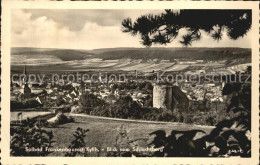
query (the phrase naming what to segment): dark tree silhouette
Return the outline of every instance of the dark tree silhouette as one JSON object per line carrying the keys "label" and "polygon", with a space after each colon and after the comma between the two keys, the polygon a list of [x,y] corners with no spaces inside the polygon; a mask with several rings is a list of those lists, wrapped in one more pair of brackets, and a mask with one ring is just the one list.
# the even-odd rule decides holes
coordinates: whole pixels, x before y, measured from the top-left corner
{"label": "dark tree silhouette", "polygon": [[214,40],[218,41],[222,39],[223,33],[225,30],[229,38],[235,40],[247,34],[251,27],[251,10],[183,10],[177,11],[169,10],[165,10],[165,12],[158,15],[149,14],[140,16],[133,22],[130,17],[122,21],[122,32],[129,33],[134,36],[139,34],[141,36],[142,44],[149,47],[153,44],[167,44],[172,42],[178,35],[181,29],[186,29],[187,33],[183,35],[181,40],[179,41],[182,45],[187,46],[191,46],[193,41],[197,41],[201,39],[201,31],[207,32]]}

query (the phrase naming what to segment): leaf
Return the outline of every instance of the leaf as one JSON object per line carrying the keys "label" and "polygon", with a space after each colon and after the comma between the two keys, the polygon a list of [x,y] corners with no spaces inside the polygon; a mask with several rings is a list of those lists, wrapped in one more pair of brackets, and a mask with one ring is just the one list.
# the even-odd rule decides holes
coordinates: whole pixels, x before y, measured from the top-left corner
{"label": "leaf", "polygon": [[223,155],[227,153],[228,149],[227,145],[227,141],[224,137],[220,135],[220,136],[217,137],[215,141],[215,146],[216,146],[220,149],[218,153],[218,154]]}
{"label": "leaf", "polygon": [[222,39],[222,33],[220,32],[216,31],[211,35],[214,40],[218,41]]}
{"label": "leaf", "polygon": [[243,108],[238,107],[233,109],[231,110],[235,113],[242,112],[247,112],[248,110],[244,108]]}
{"label": "leaf", "polygon": [[223,89],[222,91],[222,95],[226,95],[233,94],[231,93],[235,90],[234,89],[232,84],[226,84]]}
{"label": "leaf", "polygon": [[182,40],[178,41],[184,46],[191,46],[192,39],[192,35],[190,33],[182,36]]}
{"label": "leaf", "polygon": [[228,112],[234,107],[238,107],[239,105],[239,96],[233,96],[230,101],[231,102],[227,108],[227,112]]}
{"label": "leaf", "polygon": [[155,131],[149,134],[150,135],[155,135],[154,139],[153,140],[149,145],[154,145],[155,148],[158,148],[165,145],[166,139],[166,135],[165,131],[161,130],[157,130],[159,131]]}

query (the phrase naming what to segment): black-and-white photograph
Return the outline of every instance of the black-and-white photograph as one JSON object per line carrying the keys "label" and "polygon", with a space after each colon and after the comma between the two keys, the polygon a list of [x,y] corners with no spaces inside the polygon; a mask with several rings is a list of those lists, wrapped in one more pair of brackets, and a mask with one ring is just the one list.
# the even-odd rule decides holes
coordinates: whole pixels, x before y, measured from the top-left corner
{"label": "black-and-white photograph", "polygon": [[115,9],[11,9],[11,31],[10,98],[10,156],[79,157],[220,157],[224,158],[235,157],[242,157],[251,158],[251,84],[252,62],[252,10],[247,9]]}

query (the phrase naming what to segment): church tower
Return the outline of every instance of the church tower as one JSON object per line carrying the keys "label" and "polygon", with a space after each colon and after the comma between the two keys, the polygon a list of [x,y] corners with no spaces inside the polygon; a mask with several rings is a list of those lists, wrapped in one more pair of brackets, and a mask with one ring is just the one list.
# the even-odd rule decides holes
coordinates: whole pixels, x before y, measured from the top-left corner
{"label": "church tower", "polygon": [[81,95],[85,93],[86,92],[85,88],[85,84],[82,80],[79,87],[79,95]]}
{"label": "church tower", "polygon": [[24,76],[23,83],[24,84],[22,90],[23,95],[23,99],[21,100],[25,100],[30,98],[31,94],[31,90],[28,85],[28,78],[27,74],[26,65],[24,67],[24,73],[23,71]]}
{"label": "church tower", "polygon": [[26,65],[24,65],[24,71],[23,72],[24,76],[23,83],[26,84],[27,84],[28,80],[27,75]]}

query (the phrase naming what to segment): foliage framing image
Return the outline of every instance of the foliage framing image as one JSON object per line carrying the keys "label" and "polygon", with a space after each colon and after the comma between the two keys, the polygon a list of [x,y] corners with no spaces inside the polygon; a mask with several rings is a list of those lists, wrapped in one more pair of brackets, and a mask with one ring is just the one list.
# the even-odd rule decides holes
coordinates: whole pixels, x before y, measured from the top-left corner
{"label": "foliage framing image", "polygon": [[134,36],[140,35],[142,44],[149,47],[153,44],[166,44],[170,43],[178,36],[181,29],[186,29],[187,33],[181,36],[182,39],[179,41],[182,45],[187,46],[191,46],[193,41],[199,41],[202,36],[201,30],[205,32],[217,41],[221,40],[223,35],[224,31],[226,31],[229,38],[235,40],[247,34],[251,27],[251,19],[252,15],[251,10],[183,10],[177,11],[169,10],[165,10],[165,12],[157,15],[149,14],[140,16],[133,22],[130,17],[122,21],[122,32],[129,33]]}

